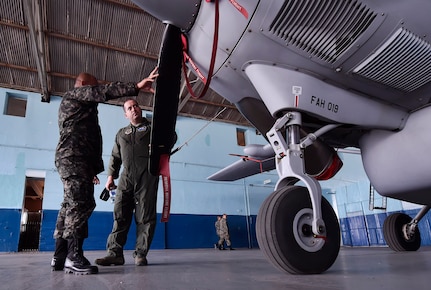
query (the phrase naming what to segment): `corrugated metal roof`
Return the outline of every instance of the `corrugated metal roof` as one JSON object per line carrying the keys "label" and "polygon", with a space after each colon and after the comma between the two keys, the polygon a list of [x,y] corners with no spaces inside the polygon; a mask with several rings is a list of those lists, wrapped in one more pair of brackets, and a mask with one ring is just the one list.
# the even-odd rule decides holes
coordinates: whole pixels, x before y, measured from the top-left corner
{"label": "corrugated metal roof", "polygon": [[[49,101],[49,95],[63,95],[65,91],[73,87],[76,76],[82,71],[86,71],[94,75],[103,82],[122,81],[138,81],[147,76],[157,64],[159,50],[165,25],[127,0],[15,0],[13,1],[0,1],[0,87],[9,88],[41,93],[43,101]],[[232,104],[211,90],[202,98],[194,100],[184,88],[179,99],[179,115],[209,120],[226,108],[215,120],[241,125],[249,126],[249,124]],[[142,107],[147,110],[152,110],[152,94],[141,93],[137,98]],[[122,105],[123,99],[109,102],[116,105]],[[197,91],[202,90],[203,84],[198,80]]]}

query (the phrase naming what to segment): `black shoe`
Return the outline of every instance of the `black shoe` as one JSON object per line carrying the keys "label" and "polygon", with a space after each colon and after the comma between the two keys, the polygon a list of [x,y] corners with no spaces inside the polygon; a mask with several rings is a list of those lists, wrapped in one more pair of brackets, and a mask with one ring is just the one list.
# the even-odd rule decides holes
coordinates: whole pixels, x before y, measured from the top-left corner
{"label": "black shoe", "polygon": [[84,256],[82,256],[84,266],[85,265],[91,265],[91,264],[88,259]]}
{"label": "black shoe", "polygon": [[77,239],[78,244],[78,248],[79,254],[82,258],[84,263],[84,265],[91,265],[91,264],[88,259],[84,256],[83,247],[84,239]]}
{"label": "black shoe", "polygon": [[72,273],[78,275],[94,274],[98,273],[98,266],[92,266],[89,262],[84,256],[82,247],[83,243],[83,239],[73,238],[69,238],[67,241],[68,253],[64,265],[64,273]]}
{"label": "black shoe", "polygon": [[64,265],[64,272],[67,273],[72,273],[76,275],[98,274],[98,267],[87,264],[88,260],[84,257],[77,255],[72,258],[73,259],[66,258]]}
{"label": "black shoe", "polygon": [[53,257],[51,261],[51,267],[52,271],[60,271],[64,269],[65,259],[66,258],[63,258]]}
{"label": "black shoe", "polygon": [[64,239],[60,237],[56,239],[54,256],[53,257],[51,261],[51,267],[52,271],[60,271],[64,269],[64,265],[66,257],[68,253],[68,247],[67,240]]}

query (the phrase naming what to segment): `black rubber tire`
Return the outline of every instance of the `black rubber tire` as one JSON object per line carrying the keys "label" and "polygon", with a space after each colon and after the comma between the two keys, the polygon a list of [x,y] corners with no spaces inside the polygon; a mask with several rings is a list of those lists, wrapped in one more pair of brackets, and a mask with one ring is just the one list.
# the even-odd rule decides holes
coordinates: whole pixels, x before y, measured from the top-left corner
{"label": "black rubber tire", "polygon": [[403,226],[411,222],[413,218],[403,213],[395,213],[390,215],[385,219],[383,227],[383,232],[385,240],[387,244],[392,250],[400,252],[401,251],[416,251],[420,248],[421,244],[421,237],[420,233],[419,228],[416,228],[414,236],[408,240],[404,237],[403,230]]}
{"label": "black rubber tire", "polygon": [[[311,219],[308,224],[308,220],[312,215],[312,211],[311,202],[307,188],[296,186],[287,186],[272,193],[262,204],[257,217],[256,224],[256,232],[258,243],[260,248],[268,259],[274,266],[282,271],[294,274],[317,274],[325,271],[332,266],[338,255],[340,247],[340,231],[338,219],[332,207],[325,198],[322,197],[322,217],[325,223],[326,229],[326,239],[318,238],[313,238],[311,234]],[[312,243],[305,245],[298,242],[298,235],[303,236],[311,242],[317,241],[315,249]],[[300,221],[302,220],[302,227],[298,221],[298,216]],[[297,231],[296,235],[293,231]]]}

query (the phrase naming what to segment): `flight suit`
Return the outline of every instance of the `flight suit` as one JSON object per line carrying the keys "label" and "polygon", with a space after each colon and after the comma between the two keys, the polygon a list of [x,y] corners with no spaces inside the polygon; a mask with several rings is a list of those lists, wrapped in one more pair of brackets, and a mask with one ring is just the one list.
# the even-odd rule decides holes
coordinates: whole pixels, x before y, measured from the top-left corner
{"label": "flight suit", "polygon": [[123,248],[126,242],[127,236],[133,216],[133,211],[136,224],[136,241],[134,257],[146,257],[154,235],[156,223],[156,208],[159,177],[151,175],[148,169],[150,136],[151,127],[149,122],[144,117],[144,122],[136,127],[131,124],[119,130],[116,136],[108,168],[108,176],[111,175],[115,179],[119,177],[120,167],[123,167],[119,181],[117,185],[114,207],[114,219],[113,228],[108,238],[107,243],[108,255],[115,256],[123,256]]}

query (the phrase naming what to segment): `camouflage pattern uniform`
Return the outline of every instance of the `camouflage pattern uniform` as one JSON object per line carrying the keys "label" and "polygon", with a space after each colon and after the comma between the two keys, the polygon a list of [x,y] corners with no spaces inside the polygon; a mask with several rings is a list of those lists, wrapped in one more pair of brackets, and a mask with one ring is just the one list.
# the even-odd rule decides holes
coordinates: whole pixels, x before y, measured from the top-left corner
{"label": "camouflage pattern uniform", "polygon": [[217,221],[215,223],[215,227],[217,236],[221,237],[220,236],[220,218],[217,218]]}
{"label": "camouflage pattern uniform", "polygon": [[114,210],[114,222],[112,231],[108,237],[107,244],[108,256],[114,256],[119,257],[123,256],[123,248],[125,244],[133,216],[133,211],[136,224],[136,241],[134,257],[146,257],[154,235],[156,224],[156,212],[157,194],[159,177],[151,175],[148,169],[150,136],[151,127],[149,121],[144,118],[144,122],[134,127],[131,123],[117,132],[108,168],[108,176],[111,175],[115,179],[119,178],[120,167],[123,167],[116,191]]}
{"label": "camouflage pattern uniform", "polygon": [[224,242],[225,240],[226,242],[227,247],[231,248],[231,243],[230,239],[229,230],[226,218],[224,216],[220,221],[220,238],[218,242],[219,247],[223,246]]}
{"label": "camouflage pattern uniform", "polygon": [[[220,239],[220,224],[221,216],[217,216],[217,221],[216,219],[215,225],[216,233],[219,239]],[[216,248],[220,248],[218,243],[218,241],[215,245]]]}
{"label": "camouflage pattern uniform", "polygon": [[60,136],[55,155],[55,163],[64,187],[64,199],[58,214],[54,235],[55,239],[61,238],[65,239],[70,238],[85,239],[88,235],[88,220],[95,207],[93,178],[104,170],[102,155],[102,138],[98,120],[98,103],[125,96],[136,96],[139,91],[134,83],[125,83],[117,82],[106,85],[88,86],[79,87],[67,92],[60,103],[58,121]]}

